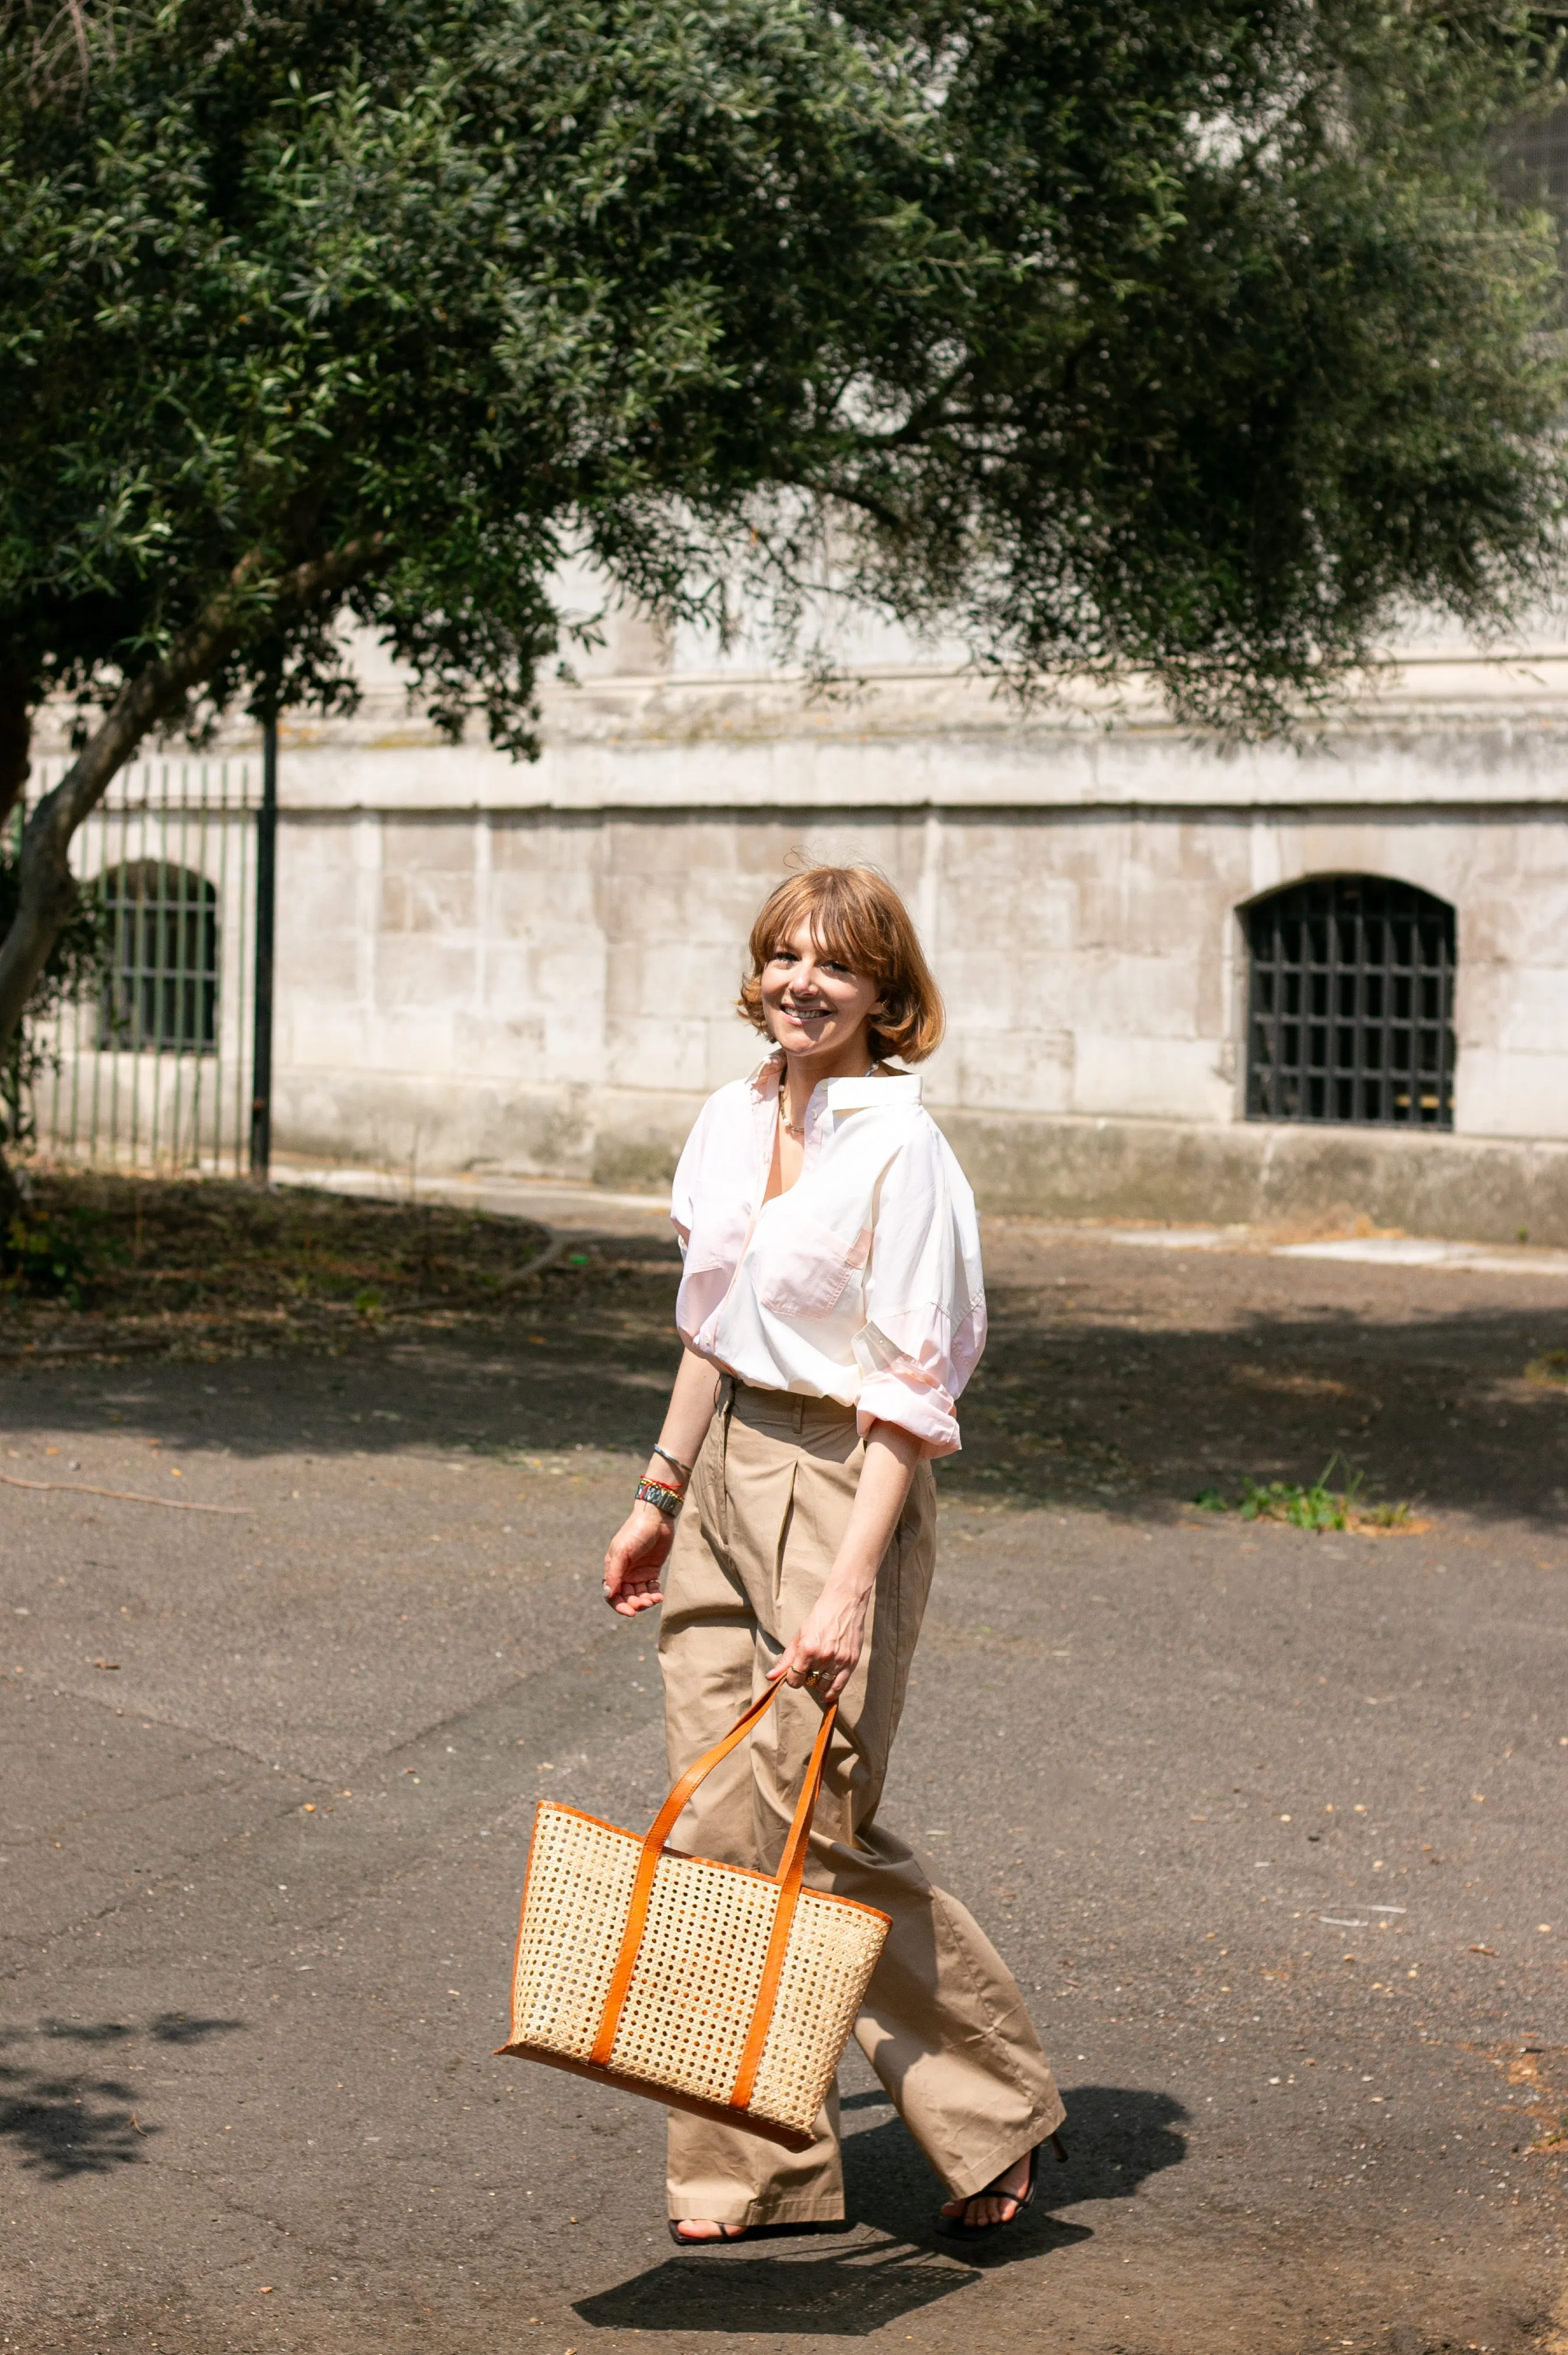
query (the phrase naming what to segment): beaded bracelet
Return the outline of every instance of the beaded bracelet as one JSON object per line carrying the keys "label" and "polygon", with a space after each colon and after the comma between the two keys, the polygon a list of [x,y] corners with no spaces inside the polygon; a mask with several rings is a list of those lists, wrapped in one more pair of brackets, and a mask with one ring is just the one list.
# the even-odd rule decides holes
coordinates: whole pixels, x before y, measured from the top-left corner
{"label": "beaded bracelet", "polygon": [[677,1517],[684,1501],[683,1492],[650,1479],[644,1479],[636,1488],[636,1500],[650,1503],[664,1516],[672,1520]]}

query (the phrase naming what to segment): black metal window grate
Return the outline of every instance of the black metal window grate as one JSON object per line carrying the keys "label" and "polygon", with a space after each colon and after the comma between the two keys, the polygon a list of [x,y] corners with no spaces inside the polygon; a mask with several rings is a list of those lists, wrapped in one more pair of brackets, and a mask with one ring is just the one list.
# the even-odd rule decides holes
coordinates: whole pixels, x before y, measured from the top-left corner
{"label": "black metal window grate", "polygon": [[171,863],[142,858],[111,869],[100,881],[108,932],[108,975],[100,1007],[99,1048],[157,1049],[211,1054],[216,1050],[219,954],[216,888],[198,874]]}
{"label": "black metal window grate", "polygon": [[1449,904],[1410,885],[1376,878],[1343,876],[1316,879],[1276,892],[1243,911],[1250,954],[1247,1116],[1264,1120],[1416,1125],[1445,1129],[1453,1126],[1455,915]]}

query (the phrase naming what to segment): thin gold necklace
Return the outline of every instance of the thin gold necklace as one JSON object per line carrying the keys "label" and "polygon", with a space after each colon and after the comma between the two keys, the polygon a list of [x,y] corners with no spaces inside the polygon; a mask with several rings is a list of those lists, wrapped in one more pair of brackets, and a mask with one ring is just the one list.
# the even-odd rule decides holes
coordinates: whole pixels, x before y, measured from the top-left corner
{"label": "thin gold necklace", "polygon": [[[791,1120],[785,1108],[788,1098],[788,1073],[787,1062],[781,1076],[779,1097],[779,1116],[785,1130],[794,1137],[803,1140],[805,1134],[805,1122],[798,1126]],[[874,1060],[863,1076],[873,1077],[877,1068]]]}

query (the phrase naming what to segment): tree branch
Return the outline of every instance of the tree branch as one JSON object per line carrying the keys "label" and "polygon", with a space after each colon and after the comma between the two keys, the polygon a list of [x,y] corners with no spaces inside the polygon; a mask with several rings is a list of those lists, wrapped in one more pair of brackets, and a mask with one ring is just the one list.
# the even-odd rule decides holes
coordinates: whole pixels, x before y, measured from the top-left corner
{"label": "tree branch", "polygon": [[251,550],[236,565],[226,586],[162,655],[128,678],[59,783],[41,801],[27,823],[22,842],[17,913],[0,948],[0,1058],[4,1055],[77,895],[68,858],[72,837],[145,737],[181,709],[242,642],[258,602],[263,601],[271,622],[334,597],[390,559],[393,550],[388,535],[379,533],[353,540],[267,581],[261,551]]}
{"label": "tree branch", "polygon": [[30,733],[34,683],[23,663],[16,660],[0,663],[0,828],[4,827],[21,797],[30,771]]}

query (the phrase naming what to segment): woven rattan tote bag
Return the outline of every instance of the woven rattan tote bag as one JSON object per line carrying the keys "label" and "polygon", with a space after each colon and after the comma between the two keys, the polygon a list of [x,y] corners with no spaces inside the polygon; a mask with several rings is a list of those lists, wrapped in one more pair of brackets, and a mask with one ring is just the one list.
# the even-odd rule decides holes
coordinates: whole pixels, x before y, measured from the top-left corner
{"label": "woven rattan tote bag", "polygon": [[744,2129],[796,2151],[806,2147],[887,1934],[890,1918],[872,1908],[802,1886],[808,1836],[836,1710],[826,1709],[776,1877],[672,1851],[664,1845],[694,1789],[748,1733],[778,1696],[774,1684],[677,1784],[644,1838],[561,1805],[541,1801],[536,1812],[513,1974],[510,2038],[499,2051],[568,2070]]}

